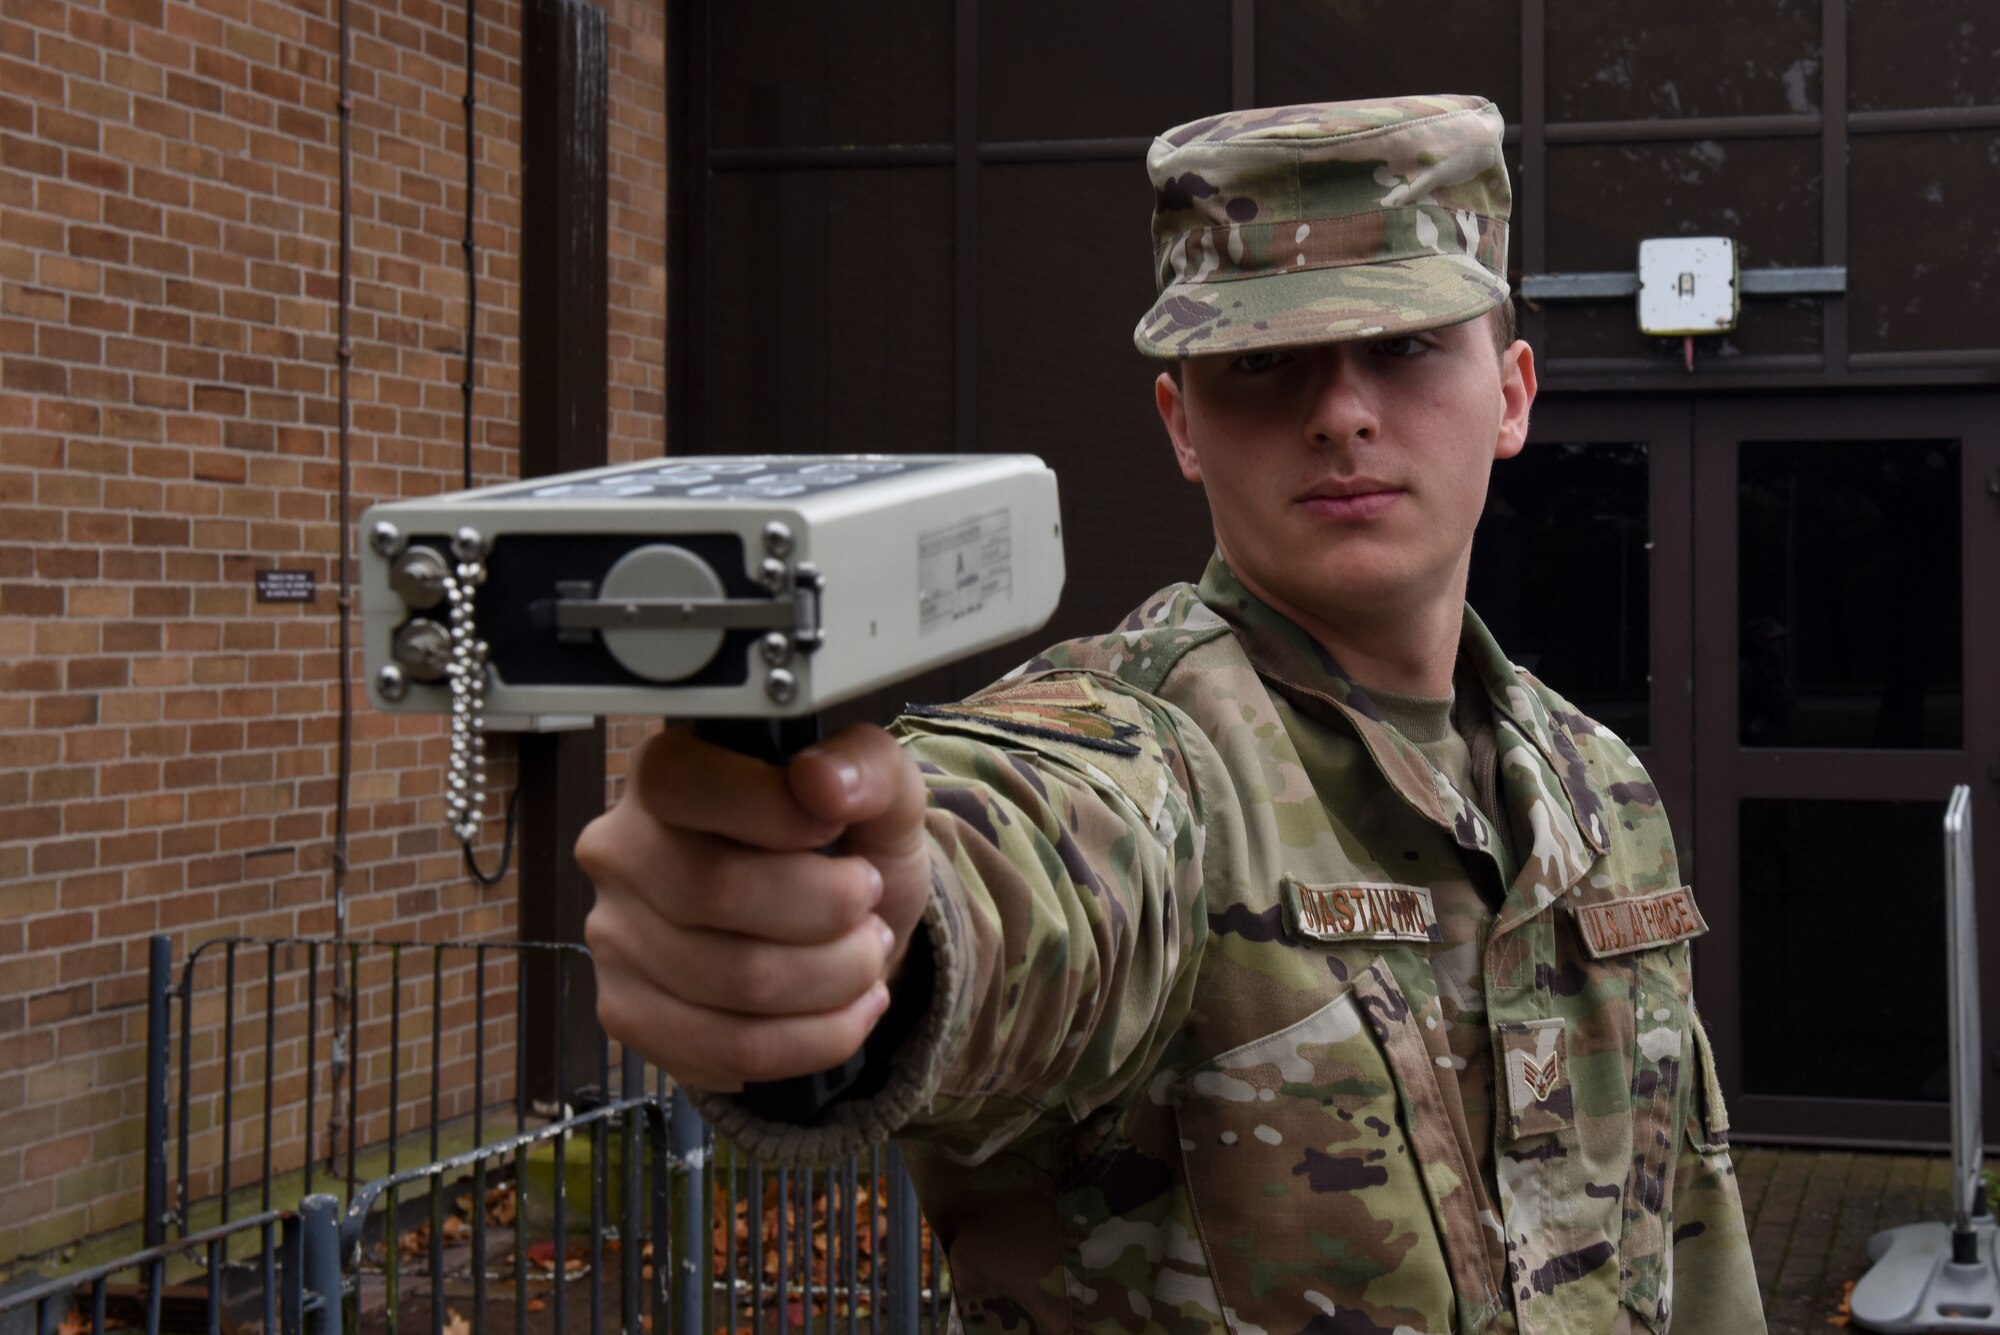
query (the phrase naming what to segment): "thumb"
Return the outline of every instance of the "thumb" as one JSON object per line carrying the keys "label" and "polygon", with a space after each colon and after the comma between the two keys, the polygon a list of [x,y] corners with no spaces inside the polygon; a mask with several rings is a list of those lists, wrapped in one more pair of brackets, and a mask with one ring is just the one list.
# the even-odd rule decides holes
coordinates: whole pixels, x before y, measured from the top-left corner
{"label": "thumb", "polygon": [[921,848],[927,793],[920,771],[900,745],[881,728],[860,723],[798,753],[786,772],[795,799],[812,815],[845,828],[841,851],[879,861],[907,856]]}

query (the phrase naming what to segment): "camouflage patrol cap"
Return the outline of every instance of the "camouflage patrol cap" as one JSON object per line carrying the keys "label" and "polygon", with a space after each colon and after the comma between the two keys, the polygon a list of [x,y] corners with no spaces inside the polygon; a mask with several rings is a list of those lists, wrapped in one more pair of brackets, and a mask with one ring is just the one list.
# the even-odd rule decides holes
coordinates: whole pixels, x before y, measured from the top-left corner
{"label": "camouflage patrol cap", "polygon": [[1474,96],[1437,95],[1238,111],[1190,122],[1155,139],[1146,162],[1157,196],[1152,230],[1158,298],[1134,331],[1135,345],[1147,356],[1167,358],[1393,336],[1462,322],[1490,310],[1507,297],[1506,262],[1510,189],[1501,154],[1503,119],[1491,102]]}

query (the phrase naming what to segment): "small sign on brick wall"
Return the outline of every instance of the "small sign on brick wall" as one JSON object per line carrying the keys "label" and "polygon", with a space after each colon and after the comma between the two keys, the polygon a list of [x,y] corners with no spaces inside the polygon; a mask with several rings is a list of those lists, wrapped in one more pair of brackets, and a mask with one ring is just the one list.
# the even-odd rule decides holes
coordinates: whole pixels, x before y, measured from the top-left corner
{"label": "small sign on brick wall", "polygon": [[256,600],[260,603],[310,603],[314,598],[316,590],[316,577],[313,571],[285,570],[257,570],[256,575]]}

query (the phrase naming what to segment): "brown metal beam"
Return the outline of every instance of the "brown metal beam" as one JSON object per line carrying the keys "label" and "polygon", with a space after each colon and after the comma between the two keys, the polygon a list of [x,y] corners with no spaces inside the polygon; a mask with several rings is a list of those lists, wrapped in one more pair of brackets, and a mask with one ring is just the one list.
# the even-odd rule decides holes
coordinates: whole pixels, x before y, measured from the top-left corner
{"label": "brown metal beam", "polygon": [[[521,476],[534,477],[607,463],[608,384],[607,173],[608,62],[605,13],[587,0],[530,0],[523,12],[523,191],[521,315]],[[519,742],[521,859],[519,929],[522,940],[581,942],[594,890],[571,853],[584,824],[603,811],[605,782],[602,723],[586,731],[521,735]],[[523,964],[528,1015],[560,1017],[525,1032],[527,1096],[539,1104],[567,1102],[575,1085],[597,1082],[604,1039],[596,1022],[594,979],[573,975],[565,997],[552,962],[538,959]],[[559,1067],[573,1088],[555,1087]]]}

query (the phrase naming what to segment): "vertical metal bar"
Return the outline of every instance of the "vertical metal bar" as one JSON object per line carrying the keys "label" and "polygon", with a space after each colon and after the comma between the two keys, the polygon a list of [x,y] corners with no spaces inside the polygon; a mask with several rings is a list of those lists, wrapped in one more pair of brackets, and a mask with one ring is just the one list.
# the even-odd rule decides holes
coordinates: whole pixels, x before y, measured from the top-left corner
{"label": "vertical metal bar", "polygon": [[181,1238],[189,1233],[187,1201],[190,1194],[190,1123],[193,1052],[192,1036],[193,986],[196,958],[191,956],[184,966],[180,990],[180,1058],[177,1137],[178,1143],[178,1162],[173,1209]]}
{"label": "vertical metal bar", "polygon": [[528,1162],[525,1148],[517,1145],[514,1154],[514,1180],[516,1193],[515,1234],[515,1335],[525,1335],[528,1298],[527,1275],[530,1267],[528,1260],[528,1234],[526,1213],[528,1206]]}
{"label": "vertical metal bar", "polygon": [[882,1156],[880,1146],[872,1146],[869,1151],[869,1175],[871,1210],[870,1217],[870,1315],[874,1328],[879,1330],[882,1317],[882,1271],[885,1257],[884,1234],[884,1190]]}
{"label": "vertical metal bar", "polygon": [[[1514,193],[1519,204],[1519,233],[1523,241],[1517,271],[1529,275],[1548,271],[1546,160],[1545,0],[1522,0],[1520,180]],[[1519,327],[1539,358],[1546,359],[1552,354],[1546,340],[1546,319],[1541,311],[1522,302]],[[1827,0],[1831,3],[1842,3],[1846,0]]]}
{"label": "vertical metal bar", "polygon": [[485,1096],[485,1068],[484,1057],[486,1045],[485,1019],[487,943],[480,943],[475,948],[475,1029],[473,1040],[475,1071],[473,1110],[473,1144],[484,1145],[483,1116]]}
{"label": "vertical metal bar", "polygon": [[263,1128],[261,1157],[262,1179],[259,1210],[267,1213],[271,1209],[272,1143],[275,1121],[274,1097],[275,1037],[277,1014],[277,989],[276,980],[277,944],[269,941],[266,945],[266,1004],[263,1095]]}
{"label": "vertical metal bar", "polygon": [[277,1330],[278,1315],[277,1294],[276,1238],[273,1225],[267,1222],[260,1226],[260,1270],[263,1331]]}
{"label": "vertical metal bar", "polygon": [[434,1162],[440,1157],[441,1075],[443,1008],[443,959],[445,946],[433,946],[430,1093],[430,1135],[429,1142],[430,1158]]}
{"label": "vertical metal bar", "polygon": [[285,1219],[282,1227],[280,1276],[281,1294],[279,1305],[282,1324],[282,1335],[303,1335],[304,1287],[301,1263],[301,1221],[296,1215]]}
{"label": "vertical metal bar", "polygon": [[887,1154],[890,1186],[889,1215],[890,1252],[889,1263],[889,1317],[892,1330],[915,1333],[920,1319],[921,1277],[920,1273],[918,1213],[914,1192],[899,1149],[892,1142]]}
{"label": "vertical metal bar", "polygon": [[[487,1306],[486,1226],[487,1222],[487,1156],[482,1152],[473,1163],[470,1248],[473,1294],[472,1301],[476,1313],[475,1322],[479,1330],[484,1331]],[[475,1144],[483,1147],[483,1143],[475,1139]],[[517,1240],[520,1231],[517,1226]]]}
{"label": "vertical metal bar", "polygon": [[206,1294],[208,1314],[208,1335],[219,1335],[221,1310],[223,1304],[222,1275],[226,1262],[226,1247],[220,1239],[207,1244]]}
{"label": "vertical metal bar", "polygon": [[751,1252],[749,1260],[751,1276],[752,1330],[761,1333],[764,1297],[763,1280],[764,1226],[763,1204],[765,1193],[764,1171],[761,1162],[752,1161],[746,1210],[748,1217],[747,1242]]}
{"label": "vertical metal bar", "polygon": [[723,1263],[725,1303],[725,1330],[728,1335],[734,1335],[737,1306],[737,1251],[736,1247],[737,1179],[740,1172],[740,1155],[732,1151],[724,1180]]}
{"label": "vertical metal bar", "polygon": [[792,1182],[790,1169],[780,1168],[778,1172],[777,1196],[778,1206],[776,1223],[777,1233],[777,1267],[775,1287],[775,1299],[777,1306],[777,1327],[780,1332],[788,1331],[790,1324],[790,1298]]}
{"label": "vertical metal bar", "polygon": [[227,1223],[230,1217],[230,1187],[231,1133],[233,1122],[235,997],[235,969],[237,942],[231,941],[225,945],[225,1020],[222,1056],[223,1108],[221,1131],[221,1222]]}
{"label": "vertical metal bar", "polygon": [[[434,1170],[429,1176],[428,1204],[429,1242],[428,1252],[430,1275],[430,1302],[432,1335],[442,1335],[444,1327],[444,1288],[443,1183],[441,1174]],[[436,1162],[437,1156],[434,1149],[431,1161]]]}
{"label": "vertical metal bar", "polygon": [[146,1148],[144,1195],[143,1245],[151,1249],[166,1241],[167,1205],[167,1163],[166,1159],[168,1046],[170,1038],[170,999],[172,988],[171,945],[169,937],[158,933],[149,939],[145,1128]]}
{"label": "vertical metal bar", "polygon": [[316,1117],[316,1034],[317,1012],[317,942],[309,940],[306,944],[308,956],[307,1025],[305,1039],[305,1069],[306,1097],[304,1123],[305,1139],[303,1167],[303,1191],[306,1196],[313,1195],[315,1154],[314,1129]]}
{"label": "vertical metal bar", "polygon": [[148,1335],[159,1335],[161,1310],[164,1285],[164,1258],[157,1256],[146,1265],[146,1308],[145,1329]]}
{"label": "vertical metal bar", "polygon": [[340,1256],[341,1246],[338,1202],[330,1194],[308,1195],[300,1205],[301,1251],[301,1272],[306,1311],[314,1328],[314,1335],[335,1335],[342,1329],[343,1281]]}
{"label": "vertical metal bar", "polygon": [[[1845,267],[1848,256],[1848,81],[1849,59],[1847,22],[1848,0],[1822,0],[1822,264]],[[1843,291],[1822,297],[1822,355],[1827,374],[1842,375],[1848,367],[1847,298]]]}
{"label": "vertical metal bar", "polygon": [[[554,1285],[551,1306],[554,1331],[566,1332],[565,1313],[567,1170],[567,1149],[570,1133],[566,1129],[554,1140],[554,1194],[553,1205]],[[569,1112],[566,1052],[567,1044],[562,1041],[567,1032],[567,1017],[570,983],[568,950],[559,949],[556,953],[558,976],[555,1030],[557,1116],[566,1120]]]}
{"label": "vertical metal bar", "polygon": [[[360,1080],[359,1018],[360,963],[361,959],[360,943],[351,941],[348,945],[347,998],[347,1015],[349,1028],[346,1058],[349,1075],[346,1091],[348,1103],[346,1123],[346,1199],[352,1202],[357,1185],[358,1091]],[[346,0],[342,0],[344,14]]]}
{"label": "vertical metal bar", "polygon": [[100,1279],[90,1284],[91,1300],[91,1328],[94,1335],[103,1335],[106,1330],[105,1298],[106,1292],[104,1280]]}
{"label": "vertical metal bar", "polygon": [[1243,109],[1255,107],[1255,0],[1231,0],[1231,99],[1233,108]]}
{"label": "vertical metal bar", "polygon": [[980,449],[978,401],[978,197],[977,0],[955,0],[954,55],[954,449],[963,454]]}
{"label": "vertical metal bar", "polygon": [[646,1132],[650,1161],[651,1237],[652,1258],[651,1274],[647,1289],[652,1335],[679,1335],[687,1328],[677,1323],[668,1325],[674,1314],[671,1298],[674,1269],[672,1224],[674,1165],[669,1150],[668,1115],[656,1104],[646,1108]]}
{"label": "vertical metal bar", "polygon": [[846,1280],[848,1335],[858,1335],[858,1261],[860,1249],[860,1231],[857,1157],[851,1155],[845,1165],[845,1199],[847,1215],[843,1231],[848,1240]]}
{"label": "vertical metal bar", "polygon": [[683,1175],[676,1207],[670,1250],[664,1256],[656,1246],[656,1264],[672,1267],[674,1335],[703,1335],[703,1274],[699,1262],[703,1254],[699,1232],[702,1213],[704,1127],[684,1092],[676,1085],[672,1095],[669,1130],[676,1169]]}
{"label": "vertical metal bar", "polygon": [[[401,1010],[401,959],[403,946],[393,943],[390,947],[390,1015],[387,1171],[392,1180],[397,1172],[400,1122]],[[398,1189],[392,1183],[382,1196],[384,1212],[386,1317],[389,1335],[397,1335],[400,1318],[400,1251],[396,1230],[399,1217]],[[358,1069],[359,1051],[355,1055]]]}

